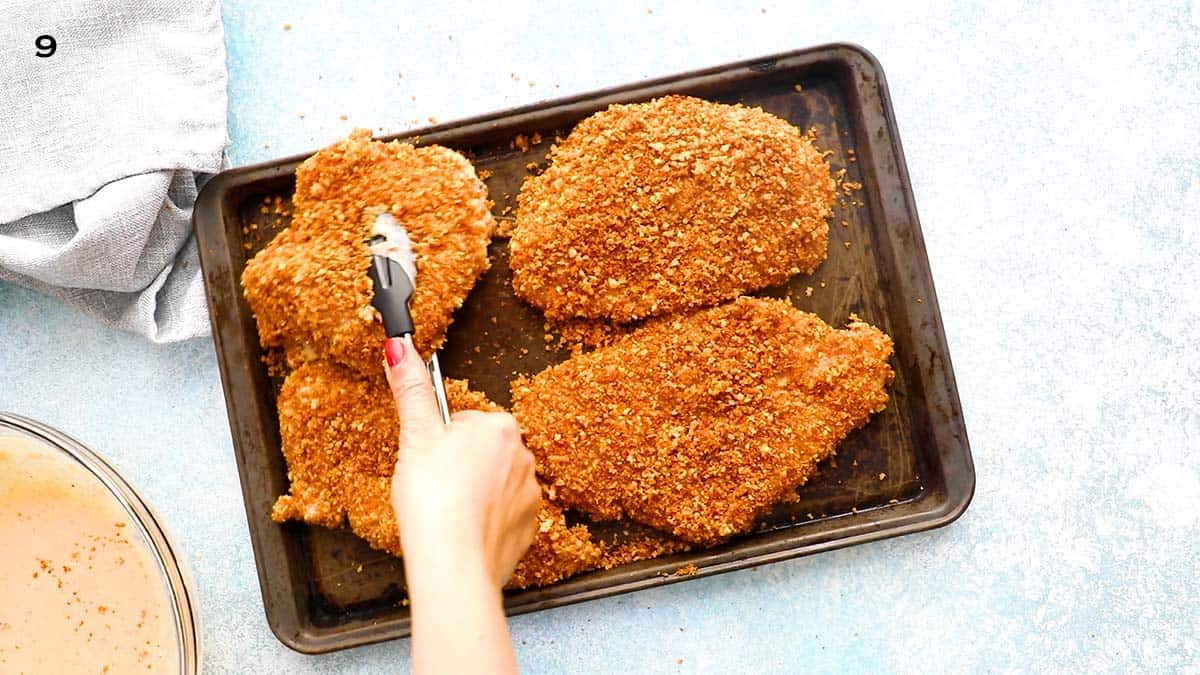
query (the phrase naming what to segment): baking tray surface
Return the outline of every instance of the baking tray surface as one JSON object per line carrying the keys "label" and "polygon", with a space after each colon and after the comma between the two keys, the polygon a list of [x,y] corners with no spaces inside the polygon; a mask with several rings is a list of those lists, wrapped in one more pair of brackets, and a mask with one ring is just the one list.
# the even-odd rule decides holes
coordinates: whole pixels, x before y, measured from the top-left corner
{"label": "baking tray surface", "polygon": [[[585,574],[548,587],[505,593],[508,613],[521,613],[714,574],[945,525],[963,513],[973,493],[975,474],[924,245],[883,74],[878,62],[860,46],[836,44],[751,60],[424,129],[404,136],[420,144],[440,144],[468,153],[487,182],[497,218],[510,218],[522,180],[540,165],[556,134],[564,135],[581,119],[613,103],[644,101],[670,92],[761,107],[803,128],[816,127],[818,147],[830,151],[831,167],[863,187],[840,200],[831,220],[829,259],[815,272],[760,294],[790,298],[795,305],[841,327],[852,313],[886,331],[895,341],[894,376],[888,408],[848,437],[794,503],[780,505],[755,531],[720,546]],[[194,217],[230,423],[266,612],[273,631],[287,645],[302,652],[324,652],[408,635],[410,624],[400,560],[372,549],[351,533],[269,520],[271,504],[288,489],[273,399],[279,383],[268,375],[252,315],[238,282],[246,261],[289,221],[272,204],[290,202],[299,156],[223,172],[208,182],[198,200]],[[493,264],[456,315],[440,359],[446,376],[465,379],[505,406],[513,373],[533,374],[570,354],[546,340],[542,316],[512,296],[505,239],[496,239],[489,250]],[[543,139],[523,149],[515,137]],[[675,571],[695,564],[695,575],[677,576]],[[600,536],[620,536],[601,526]]]}

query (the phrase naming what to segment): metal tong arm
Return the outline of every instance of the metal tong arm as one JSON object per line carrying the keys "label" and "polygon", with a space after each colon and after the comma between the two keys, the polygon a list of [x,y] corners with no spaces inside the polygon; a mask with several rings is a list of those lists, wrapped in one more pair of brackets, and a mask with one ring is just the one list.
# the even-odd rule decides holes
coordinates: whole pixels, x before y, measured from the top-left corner
{"label": "metal tong arm", "polygon": [[431,357],[430,361],[426,364],[429,372],[438,406],[440,412],[444,423],[449,424],[450,420],[450,412],[443,380],[442,374],[436,351]]}

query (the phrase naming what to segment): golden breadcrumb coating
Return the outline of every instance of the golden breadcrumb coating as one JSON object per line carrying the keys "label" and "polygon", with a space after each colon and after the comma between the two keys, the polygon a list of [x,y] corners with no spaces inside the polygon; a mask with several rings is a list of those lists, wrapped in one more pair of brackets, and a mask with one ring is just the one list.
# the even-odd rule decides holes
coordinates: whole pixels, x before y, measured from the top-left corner
{"label": "golden breadcrumb coating", "polygon": [[519,589],[534,586],[545,586],[599,566],[603,550],[593,541],[586,525],[568,526],[563,512],[560,507],[543,498],[538,513],[538,529],[532,544],[516,567],[506,586],[510,589]]}
{"label": "golden breadcrumb coating", "polygon": [[552,164],[539,175],[526,179],[518,196],[519,207],[510,244],[513,285],[518,295],[543,310],[548,318],[606,318],[622,322],[714,304],[815,270],[827,256],[828,224],[837,191],[827,160],[804,131],[758,108],[720,104],[683,96],[669,96],[640,104],[616,104],[580,122],[549,154]]}
{"label": "golden breadcrumb coating", "polygon": [[[400,536],[391,502],[391,479],[395,464],[399,424],[391,393],[382,374],[372,378],[361,377],[349,369],[325,360],[302,365],[287,377],[277,399],[283,452],[288,466],[290,493],[279,497],[271,513],[274,521],[298,520],[331,528],[345,525],[375,548],[401,556]],[[568,527],[560,508],[543,499],[538,512],[538,527],[533,544],[515,570],[510,587],[548,584],[595,566],[602,553],[583,525]],[[451,410],[502,410],[482,394],[469,389],[466,381],[445,379],[445,387]]]}
{"label": "golden breadcrumb coating", "polygon": [[[338,527],[345,523],[348,506],[359,487],[374,478],[389,480],[394,468],[399,427],[391,393],[381,373],[374,378],[363,378],[342,366],[328,361],[317,361],[303,365],[288,375],[277,397],[281,446],[288,467],[289,493],[276,500],[272,513],[274,521],[297,520],[327,527]],[[370,494],[372,504],[388,503],[386,494]]]}
{"label": "golden breadcrumb coating", "polygon": [[625,516],[693,543],[710,546],[751,528],[759,517],[812,474],[818,462],[832,455],[837,443],[887,405],[886,387],[892,378],[890,338],[872,326],[856,322],[836,331],[814,315],[802,312],[785,301],[745,298],[687,316],[657,320],[608,346],[575,357],[513,384],[513,410],[538,461],[538,470],[562,502],[597,520],[614,520]]}
{"label": "golden breadcrumb coating", "polygon": [[418,148],[406,143],[372,141],[367,130],[358,130],[346,139],[316,153],[297,168],[292,224],[247,263],[242,278],[246,298],[256,316],[261,344],[265,347],[282,347],[292,368],[309,361],[331,358],[369,377],[379,374],[379,346],[386,337],[377,313],[370,305],[373,288],[367,272],[371,256],[365,242],[375,215],[386,210],[407,229],[416,257],[418,279],[410,307],[417,330],[414,338],[419,351],[426,356],[441,346],[453,314],[488,265],[487,247],[495,228],[485,185],[478,179],[470,162],[457,152],[438,146]]}

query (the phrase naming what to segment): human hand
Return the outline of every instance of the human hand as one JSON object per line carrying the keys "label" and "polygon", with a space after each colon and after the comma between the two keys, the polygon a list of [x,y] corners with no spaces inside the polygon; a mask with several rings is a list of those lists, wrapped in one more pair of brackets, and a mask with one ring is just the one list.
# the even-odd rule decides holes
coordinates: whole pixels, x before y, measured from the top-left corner
{"label": "human hand", "polygon": [[389,340],[386,346],[388,365],[386,371],[401,421],[400,447],[392,484],[392,501],[401,535],[406,567],[415,567],[412,573],[465,574],[480,570],[498,590],[505,583],[532,540],[541,493],[534,477],[534,456],[525,448],[515,419],[510,414],[466,411],[453,415],[449,425],[442,422],[425,365],[408,337]]}

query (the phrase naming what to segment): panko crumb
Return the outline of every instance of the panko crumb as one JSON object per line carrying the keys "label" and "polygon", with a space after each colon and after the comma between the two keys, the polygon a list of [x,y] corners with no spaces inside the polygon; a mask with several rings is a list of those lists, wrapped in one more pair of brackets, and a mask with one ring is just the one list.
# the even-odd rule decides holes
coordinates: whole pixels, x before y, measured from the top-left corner
{"label": "panko crumb", "polygon": [[267,368],[268,376],[275,378],[282,378],[287,374],[288,370],[285,357],[281,349],[265,349],[262,354],[261,361]]}
{"label": "panko crumb", "polygon": [[813,271],[827,257],[828,223],[837,192],[826,155],[815,147],[814,135],[758,108],[714,103],[686,96],[667,96],[647,103],[614,105],[582,121],[549,152],[550,167],[525,181],[518,196],[517,225],[509,246],[516,294],[544,311],[548,318],[606,318],[622,323],[716,303]]}
{"label": "panko crumb", "polygon": [[679,568],[674,572],[674,576],[680,577],[687,576],[694,576],[698,571],[696,564],[690,564]]}
{"label": "panko crumb", "polygon": [[[518,150],[523,153],[528,152],[530,148],[541,143],[543,139],[542,134],[535,132],[530,135],[518,134],[510,141],[509,145],[510,149]],[[514,75],[514,79],[517,79]]]}

